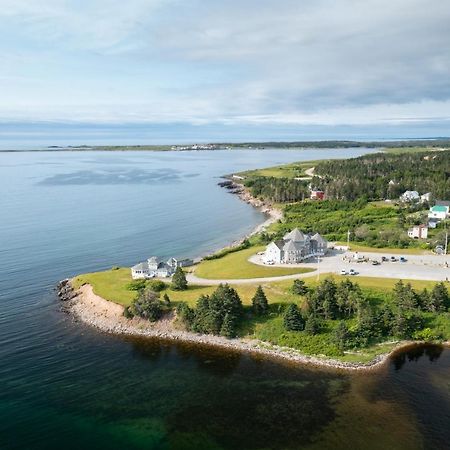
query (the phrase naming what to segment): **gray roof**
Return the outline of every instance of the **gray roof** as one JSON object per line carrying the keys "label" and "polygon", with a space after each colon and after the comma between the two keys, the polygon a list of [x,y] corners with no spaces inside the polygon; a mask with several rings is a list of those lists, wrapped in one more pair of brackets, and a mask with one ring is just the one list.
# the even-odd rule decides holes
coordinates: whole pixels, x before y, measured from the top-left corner
{"label": "gray roof", "polygon": [[450,207],[450,201],[438,200],[436,200],[435,205],[436,206],[443,206]]}
{"label": "gray roof", "polygon": [[148,263],[146,262],[141,262],[132,267],[132,270],[139,271],[147,271],[148,269]]}
{"label": "gray roof", "polygon": [[318,242],[318,243],[325,244],[327,243],[327,240],[324,238],[318,233],[315,233],[311,238],[311,240],[314,240]]}
{"label": "gray roof", "polygon": [[297,242],[290,240],[288,240],[285,244],[283,248],[284,252],[301,251],[304,247],[304,243],[302,242]]}
{"label": "gray roof", "polygon": [[284,240],[291,240],[295,242],[301,242],[305,240],[305,235],[297,228],[295,228],[284,236]]}
{"label": "gray roof", "polygon": [[148,258],[148,260],[147,260],[149,264],[157,264],[159,263],[159,259],[155,256]]}

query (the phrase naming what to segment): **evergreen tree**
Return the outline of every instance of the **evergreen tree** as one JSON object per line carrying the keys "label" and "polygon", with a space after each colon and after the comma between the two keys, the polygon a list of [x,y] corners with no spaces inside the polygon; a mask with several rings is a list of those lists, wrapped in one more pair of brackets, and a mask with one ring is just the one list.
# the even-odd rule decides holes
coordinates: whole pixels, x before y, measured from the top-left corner
{"label": "evergreen tree", "polygon": [[232,338],[236,337],[236,321],[234,317],[230,314],[226,312],[220,331],[220,335],[228,338]]}
{"label": "evergreen tree", "polygon": [[186,327],[189,331],[191,329],[195,316],[194,310],[188,306],[189,305],[185,302],[180,302],[177,307],[177,316],[182,322]]}
{"label": "evergreen tree", "polygon": [[402,280],[399,280],[395,285],[393,290],[394,296],[394,300],[398,307],[402,309],[410,310],[416,308],[418,305],[418,301],[417,296],[410,283],[404,284]]}
{"label": "evergreen tree", "polygon": [[304,280],[298,279],[297,279],[293,281],[292,292],[297,295],[306,295],[308,291],[308,288],[305,283]]}
{"label": "evergreen tree", "polygon": [[259,316],[267,314],[269,309],[268,305],[268,301],[266,296],[261,286],[259,285],[252,299],[253,310],[255,314]]}
{"label": "evergreen tree", "polygon": [[[242,316],[243,312],[242,303],[236,291],[228,285],[220,285],[209,297],[204,295],[199,297],[194,313],[194,319],[192,323],[192,330],[200,333],[213,334],[221,334],[226,315],[228,314],[228,322],[233,321],[233,326],[237,326],[237,322]],[[231,333],[229,323],[228,323],[224,329]]]}
{"label": "evergreen tree", "polygon": [[433,307],[430,292],[426,289],[428,288],[424,288],[420,293],[418,296],[418,300],[419,306],[422,310],[427,311],[434,311]]}
{"label": "evergreen tree", "polygon": [[284,319],[283,321],[285,329],[289,331],[300,331],[304,330],[305,322],[296,304],[290,304],[287,309],[284,315]]}
{"label": "evergreen tree", "polygon": [[322,310],[323,314],[326,319],[333,319],[337,318],[339,312],[338,309],[336,296],[337,288],[336,284],[333,279],[327,278],[321,283],[317,286],[316,291],[316,295],[318,303],[322,306]]}
{"label": "evergreen tree", "polygon": [[307,318],[305,324],[305,332],[310,335],[314,335],[319,333],[320,329],[320,322],[316,315],[312,314],[310,314]]}
{"label": "evergreen tree", "polygon": [[184,272],[180,266],[178,266],[175,271],[174,276],[173,274],[171,288],[174,290],[178,291],[182,291],[187,290],[188,284]]}
{"label": "evergreen tree", "polygon": [[407,311],[399,309],[396,314],[394,319],[393,326],[393,334],[398,337],[403,339],[407,339],[411,338],[414,332],[420,330],[423,326],[423,318],[413,311]]}
{"label": "evergreen tree", "polygon": [[449,308],[449,295],[444,283],[440,282],[435,285],[431,293],[430,300],[430,305],[433,311],[443,311]]}
{"label": "evergreen tree", "polygon": [[334,340],[337,346],[342,353],[345,348],[346,348],[348,339],[349,339],[350,335],[348,328],[345,322],[344,321],[340,321],[333,334]]}

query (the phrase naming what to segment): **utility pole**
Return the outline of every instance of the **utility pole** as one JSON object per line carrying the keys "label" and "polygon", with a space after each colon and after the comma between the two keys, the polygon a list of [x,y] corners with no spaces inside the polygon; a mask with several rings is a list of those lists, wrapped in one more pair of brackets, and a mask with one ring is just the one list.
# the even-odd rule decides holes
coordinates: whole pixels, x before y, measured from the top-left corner
{"label": "utility pole", "polygon": [[348,230],[347,235],[347,250],[350,250],[350,230]]}
{"label": "utility pole", "polygon": [[321,280],[320,279],[320,255],[317,255],[317,281]]}
{"label": "utility pole", "polygon": [[444,253],[446,255],[447,255],[448,241],[448,231],[446,230],[445,240]]}

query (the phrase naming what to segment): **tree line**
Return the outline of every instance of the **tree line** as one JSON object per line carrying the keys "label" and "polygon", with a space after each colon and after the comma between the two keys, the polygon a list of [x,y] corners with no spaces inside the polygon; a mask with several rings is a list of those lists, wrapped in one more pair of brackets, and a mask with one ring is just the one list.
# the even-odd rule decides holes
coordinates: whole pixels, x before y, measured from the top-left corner
{"label": "tree line", "polygon": [[279,203],[300,201],[309,198],[309,191],[306,182],[290,178],[282,178],[272,177],[256,176],[245,179],[245,186],[249,189],[252,196],[257,198],[262,197],[271,201]]}
{"label": "tree line", "polygon": [[365,195],[369,200],[390,199],[398,199],[401,194],[407,190],[415,190],[422,194],[431,192],[435,199],[450,199],[450,150],[445,151],[433,151],[414,153],[403,153],[399,154],[379,153],[343,160],[330,160],[319,162],[314,169],[317,176],[313,179],[313,184],[320,185],[328,198],[347,200],[355,200]]}
{"label": "tree line", "polygon": [[430,316],[448,311],[450,306],[450,298],[444,283],[436,283],[431,291],[426,288],[419,292],[415,291],[410,284],[399,280],[387,300],[378,304],[370,299],[370,295],[364,293],[358,285],[347,279],[337,284],[332,278],[327,278],[314,289],[307,291],[306,300],[301,311],[296,305],[291,305],[287,308],[284,320],[285,328],[290,331],[304,331],[308,334],[318,334],[331,326],[333,330],[333,342],[342,350],[350,348],[365,347],[372,343],[391,337],[402,339],[417,339],[430,340],[440,338],[427,326]]}

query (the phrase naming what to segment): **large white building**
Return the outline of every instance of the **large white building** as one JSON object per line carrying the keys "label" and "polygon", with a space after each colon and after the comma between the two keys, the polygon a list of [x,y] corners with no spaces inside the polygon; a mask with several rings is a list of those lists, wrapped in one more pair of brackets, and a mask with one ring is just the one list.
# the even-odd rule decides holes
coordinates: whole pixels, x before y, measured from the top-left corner
{"label": "large white building", "polygon": [[280,240],[272,242],[268,245],[264,254],[263,259],[266,262],[272,262],[277,264],[284,263],[288,264],[297,263],[314,256],[322,256],[326,253],[328,245],[327,240],[317,233],[313,235],[305,234],[296,228],[288,233]]}

